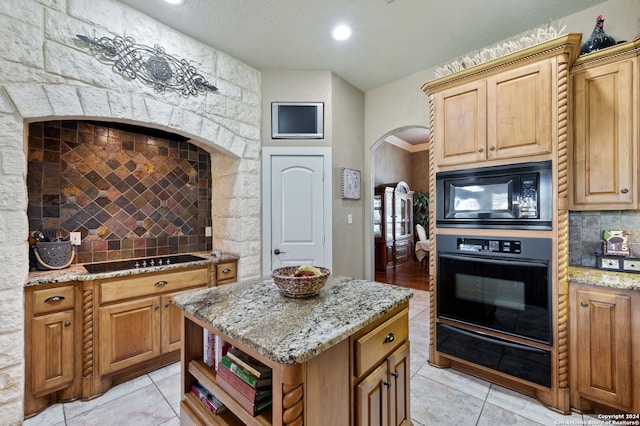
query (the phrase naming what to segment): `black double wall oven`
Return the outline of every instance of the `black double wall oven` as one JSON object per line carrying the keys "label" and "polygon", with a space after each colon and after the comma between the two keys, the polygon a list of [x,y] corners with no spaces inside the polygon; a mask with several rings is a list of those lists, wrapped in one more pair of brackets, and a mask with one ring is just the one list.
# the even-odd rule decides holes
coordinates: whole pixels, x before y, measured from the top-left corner
{"label": "black double wall oven", "polygon": [[[466,210],[458,227],[454,215],[437,224],[442,227],[477,228],[514,229],[508,236],[493,236],[441,233],[436,236],[437,258],[437,304],[436,347],[439,352],[547,387],[551,387],[552,307],[552,242],[550,238],[527,237],[519,230],[528,229],[551,229],[551,198],[550,163],[536,163],[527,165],[469,170],[452,179],[451,174],[438,175],[436,188],[444,193],[438,193],[436,211],[446,212],[441,201],[446,197],[457,207],[458,211]],[[459,193],[458,198],[444,190],[448,188]],[[482,214],[473,214],[473,208],[482,210]],[[526,204],[526,212],[523,216],[521,207]],[[477,194],[485,190],[494,194]]]}

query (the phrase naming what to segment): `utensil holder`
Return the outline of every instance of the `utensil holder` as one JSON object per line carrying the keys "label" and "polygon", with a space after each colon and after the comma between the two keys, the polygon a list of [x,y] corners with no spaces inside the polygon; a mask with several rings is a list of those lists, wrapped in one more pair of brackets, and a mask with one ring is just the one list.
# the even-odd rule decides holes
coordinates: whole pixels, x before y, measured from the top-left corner
{"label": "utensil holder", "polygon": [[54,270],[63,269],[69,267],[73,260],[76,251],[75,247],[72,246],[70,241],[63,241],[61,242],[37,242],[34,249],[35,257],[37,261],[36,268],[39,270]]}

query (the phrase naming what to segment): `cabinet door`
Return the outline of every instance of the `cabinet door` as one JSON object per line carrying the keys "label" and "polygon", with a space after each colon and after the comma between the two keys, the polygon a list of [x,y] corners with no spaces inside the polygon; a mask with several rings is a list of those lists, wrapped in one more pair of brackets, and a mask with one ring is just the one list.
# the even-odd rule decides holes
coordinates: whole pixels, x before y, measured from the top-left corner
{"label": "cabinet door", "polygon": [[165,353],[180,349],[181,343],[181,329],[182,313],[180,309],[173,305],[172,300],[176,294],[166,295],[161,297],[162,315],[161,322],[162,320],[161,352]]}
{"label": "cabinet door", "polygon": [[552,60],[548,59],[533,64],[497,74],[487,79],[487,159],[496,159],[520,157],[552,152],[552,137],[551,130],[553,126],[552,96],[553,92],[552,81]]}
{"label": "cabinet door", "polygon": [[361,426],[383,426],[388,425],[389,415],[389,388],[391,385],[388,378],[389,374],[387,363],[383,362],[380,366],[373,371],[356,386],[355,404],[356,416],[356,425]]}
{"label": "cabinet door", "polygon": [[46,394],[67,387],[74,381],[74,332],[75,328],[73,311],[64,311],[32,318],[31,358],[32,388],[34,395]]}
{"label": "cabinet door", "polygon": [[638,126],[637,117],[637,81],[634,86],[633,76],[637,71],[637,58],[594,67],[573,76],[574,102],[574,117],[572,155],[572,198],[571,208],[577,210],[636,209],[638,205],[637,198],[637,168],[638,158],[637,137],[634,133],[634,125]]}
{"label": "cabinet door", "polygon": [[486,131],[486,86],[484,80],[469,83],[433,94],[435,114],[434,132],[436,152],[435,160],[438,166],[443,166],[477,162],[485,159]]}
{"label": "cabinet door", "polygon": [[391,385],[390,389],[389,405],[389,413],[390,425],[395,426],[411,424],[410,409],[410,379],[409,342],[406,342],[387,359]]}
{"label": "cabinet door", "polygon": [[623,409],[631,407],[632,399],[632,376],[631,303],[630,296],[606,292],[581,290],[576,290],[575,318],[577,327],[575,343],[577,347],[577,380],[578,392],[585,398]]}
{"label": "cabinet door", "polygon": [[100,334],[100,374],[107,374],[153,358],[160,354],[160,297],[150,298],[101,307],[99,328]]}

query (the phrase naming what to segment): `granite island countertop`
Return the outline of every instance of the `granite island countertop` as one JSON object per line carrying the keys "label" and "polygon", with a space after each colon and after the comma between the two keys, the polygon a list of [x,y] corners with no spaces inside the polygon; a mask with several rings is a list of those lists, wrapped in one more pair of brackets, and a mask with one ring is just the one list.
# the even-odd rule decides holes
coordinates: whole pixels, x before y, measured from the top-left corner
{"label": "granite island countertop", "polygon": [[331,275],[326,284],[314,298],[298,299],[285,297],[270,277],[263,277],[232,284],[184,293],[176,296],[173,300],[174,304],[190,315],[266,357],[281,364],[301,364],[343,340],[410,299],[413,295],[413,290],[388,284]]}
{"label": "granite island countertop", "polygon": [[572,282],[597,286],[615,288],[629,290],[640,290],[640,274],[616,271],[604,270],[593,268],[574,266],[569,266],[568,271],[569,281]]}
{"label": "granite island countertop", "polygon": [[101,279],[130,276],[161,271],[168,271],[182,268],[219,263],[232,260],[238,260],[239,256],[230,254],[222,254],[220,258],[212,256],[210,252],[194,252],[190,254],[204,258],[199,260],[174,264],[106,272],[94,273],[90,273],[80,264],[73,264],[68,268],[56,270],[38,271],[30,271],[24,285],[25,287],[30,286],[55,283],[78,281],[88,281],[97,279]]}

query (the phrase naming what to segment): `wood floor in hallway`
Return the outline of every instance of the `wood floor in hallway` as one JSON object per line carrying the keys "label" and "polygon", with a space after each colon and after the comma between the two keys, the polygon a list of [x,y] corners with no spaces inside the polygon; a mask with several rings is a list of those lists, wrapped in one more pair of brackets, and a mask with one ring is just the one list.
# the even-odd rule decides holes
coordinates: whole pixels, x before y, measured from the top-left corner
{"label": "wood floor in hallway", "polygon": [[412,260],[394,268],[390,268],[383,272],[379,271],[375,271],[375,281],[393,284],[419,290],[428,290],[428,272],[422,268],[420,262]]}

